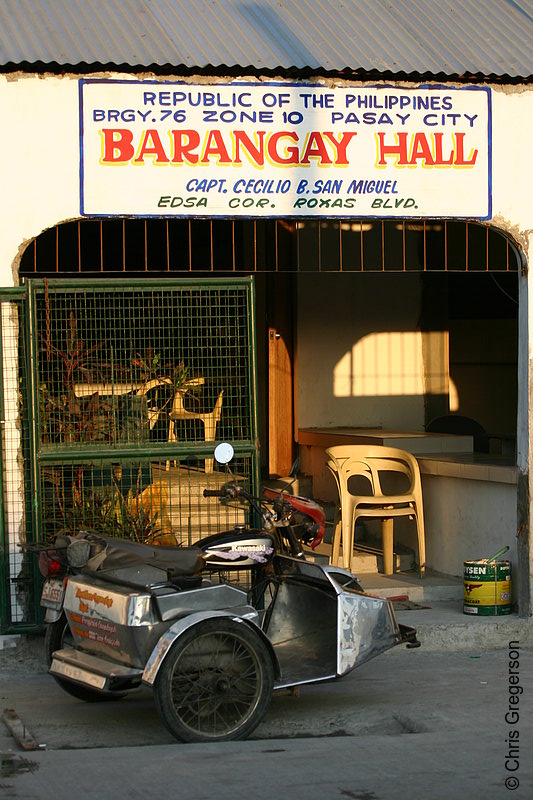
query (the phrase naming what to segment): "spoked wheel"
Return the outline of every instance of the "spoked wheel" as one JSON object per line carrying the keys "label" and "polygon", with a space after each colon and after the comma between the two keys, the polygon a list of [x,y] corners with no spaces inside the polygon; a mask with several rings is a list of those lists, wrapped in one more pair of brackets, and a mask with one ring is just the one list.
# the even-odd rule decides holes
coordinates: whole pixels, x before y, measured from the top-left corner
{"label": "spoked wheel", "polygon": [[173,646],[163,662],[154,687],[154,696],[157,709],[164,722],[174,736],[186,742],[224,741],[244,738],[252,732],[266,714],[272,696],[274,677],[272,659],[266,644],[246,623],[239,623],[224,617],[202,621],[182,634]]}
{"label": "spoked wheel", "polygon": [[[60,617],[56,622],[47,624],[45,636],[45,653],[47,665],[49,668],[52,663],[53,653],[57,650],[74,646],[73,638],[65,615],[63,612]],[[119,699],[125,696],[124,692],[110,693],[112,692],[104,693],[61,678],[57,676],[53,675],[54,678],[64,691],[78,699],[88,702],[99,702]]]}

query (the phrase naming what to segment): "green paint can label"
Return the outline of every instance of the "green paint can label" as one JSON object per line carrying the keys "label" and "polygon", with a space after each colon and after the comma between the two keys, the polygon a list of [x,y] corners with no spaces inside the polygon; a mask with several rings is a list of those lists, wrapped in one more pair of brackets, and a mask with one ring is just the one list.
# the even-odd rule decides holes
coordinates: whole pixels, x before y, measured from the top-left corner
{"label": "green paint can label", "polygon": [[464,613],[482,616],[493,616],[511,614],[511,563],[507,561],[495,561],[489,562],[482,560],[464,562]]}

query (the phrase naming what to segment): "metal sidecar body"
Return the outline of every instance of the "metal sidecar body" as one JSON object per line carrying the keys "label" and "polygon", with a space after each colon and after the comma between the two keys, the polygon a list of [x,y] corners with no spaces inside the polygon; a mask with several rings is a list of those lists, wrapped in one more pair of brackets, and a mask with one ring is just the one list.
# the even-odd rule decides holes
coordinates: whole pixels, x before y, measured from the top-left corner
{"label": "metal sidecar body", "polygon": [[183,551],[170,555],[154,547],[151,558],[127,541],[110,545],[110,557],[95,571],[85,568],[67,578],[55,592],[49,588],[48,612],[54,636],[49,637],[50,672],[67,691],[86,700],[118,697],[142,684],[153,687],[156,705],[164,721],[175,736],[191,742],[243,738],[264,718],[274,689],[337,678],[399,643],[417,646],[415,630],[398,625],[390,601],[365,594],[352,574],[344,570],[276,554],[251,592],[198,575],[194,566],[196,555]]}

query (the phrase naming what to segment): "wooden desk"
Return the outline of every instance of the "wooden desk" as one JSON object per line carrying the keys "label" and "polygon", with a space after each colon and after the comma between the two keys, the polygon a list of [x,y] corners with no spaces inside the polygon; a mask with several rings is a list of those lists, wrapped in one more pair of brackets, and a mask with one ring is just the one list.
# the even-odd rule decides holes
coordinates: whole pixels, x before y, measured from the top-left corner
{"label": "wooden desk", "polygon": [[298,437],[301,471],[313,477],[313,495],[325,501],[335,502],[337,495],[335,484],[326,467],[325,449],[335,445],[363,444],[395,447],[420,456],[449,454],[460,453],[473,453],[473,436],[419,432],[392,431],[375,428],[345,428],[315,428],[299,429]]}
{"label": "wooden desk", "polygon": [[469,435],[462,435],[421,432],[410,432],[385,430],[377,428],[356,428],[341,427],[337,428],[314,428],[298,429],[298,444],[314,447],[325,448],[341,444],[364,444],[395,447],[414,454],[433,453],[473,452],[473,437]]}

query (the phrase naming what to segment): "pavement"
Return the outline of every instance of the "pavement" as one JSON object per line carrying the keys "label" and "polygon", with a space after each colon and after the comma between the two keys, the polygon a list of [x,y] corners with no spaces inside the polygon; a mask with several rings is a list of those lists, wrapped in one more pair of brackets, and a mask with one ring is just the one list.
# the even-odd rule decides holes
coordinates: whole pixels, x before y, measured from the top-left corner
{"label": "pavement", "polygon": [[297,800],[348,798],[355,800],[397,800],[410,796],[432,800],[449,799],[453,794],[476,798],[533,798],[533,643],[530,621],[514,616],[482,619],[465,616],[457,600],[441,599],[429,603],[420,598],[397,612],[400,620],[418,627],[423,647],[413,650],[397,646],[338,681],[301,687],[297,696],[287,691],[275,693],[267,716],[248,741],[219,744],[183,744],[174,740],[158,719],[150,690],[143,688],[116,703],[83,703],[65,694],[47,673],[42,652],[42,637],[20,637],[0,651],[0,709],[12,709],[40,748],[24,752],[6,727],[0,723],[0,796],[20,800],[59,800],[75,798],[144,798],[155,795],[201,800],[206,798],[260,800],[279,795]]}

